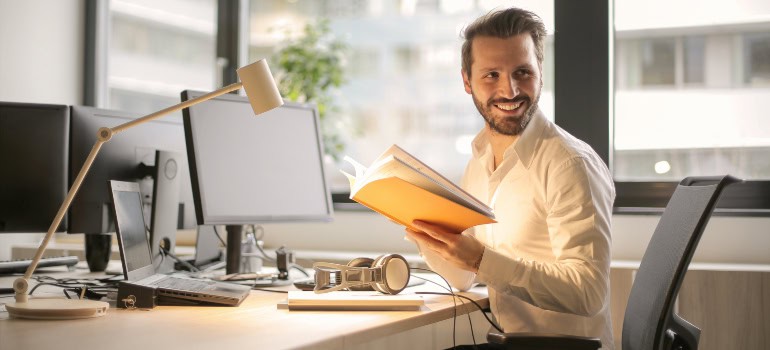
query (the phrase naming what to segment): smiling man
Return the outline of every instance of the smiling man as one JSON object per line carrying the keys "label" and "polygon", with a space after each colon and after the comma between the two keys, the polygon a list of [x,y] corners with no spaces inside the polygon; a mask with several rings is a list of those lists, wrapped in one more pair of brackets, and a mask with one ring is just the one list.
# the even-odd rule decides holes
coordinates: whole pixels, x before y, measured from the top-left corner
{"label": "smiling man", "polygon": [[542,68],[544,53],[545,27],[538,16],[525,10],[512,8],[486,14],[466,28],[462,54],[462,76],[464,87],[487,124],[472,142],[473,157],[467,165],[462,184],[465,189],[492,207],[498,223],[473,228],[464,232],[454,232],[427,222],[414,222],[419,231],[406,230],[408,238],[416,243],[429,266],[448,280],[455,289],[466,290],[477,280],[488,285],[492,313],[506,332],[537,332],[599,337],[605,350],[613,348],[609,303],[610,223],[615,192],[611,176],[605,164],[590,147],[548,120],[537,107],[542,87]]}

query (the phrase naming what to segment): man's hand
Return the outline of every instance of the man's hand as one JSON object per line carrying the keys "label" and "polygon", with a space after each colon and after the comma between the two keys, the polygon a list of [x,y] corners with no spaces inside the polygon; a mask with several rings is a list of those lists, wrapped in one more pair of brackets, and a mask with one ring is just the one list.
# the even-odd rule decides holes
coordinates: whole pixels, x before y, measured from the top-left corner
{"label": "man's hand", "polygon": [[456,232],[450,231],[440,226],[417,220],[412,225],[421,231],[417,231],[407,228],[406,231],[408,237],[417,242],[422,249],[429,249],[436,252],[440,256],[452,264],[462,269],[477,273],[480,262],[484,252],[485,246],[473,237]]}

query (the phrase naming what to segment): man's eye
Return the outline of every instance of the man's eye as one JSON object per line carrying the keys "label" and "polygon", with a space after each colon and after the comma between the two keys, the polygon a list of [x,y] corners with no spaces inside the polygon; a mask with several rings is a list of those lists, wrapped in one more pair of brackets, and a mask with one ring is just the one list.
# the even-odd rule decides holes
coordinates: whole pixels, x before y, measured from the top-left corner
{"label": "man's eye", "polygon": [[491,72],[489,73],[484,77],[491,78],[497,78],[499,77],[499,73],[495,72]]}
{"label": "man's eye", "polygon": [[527,70],[517,70],[516,73],[517,76],[520,77],[527,77],[532,74],[531,73],[531,72]]}

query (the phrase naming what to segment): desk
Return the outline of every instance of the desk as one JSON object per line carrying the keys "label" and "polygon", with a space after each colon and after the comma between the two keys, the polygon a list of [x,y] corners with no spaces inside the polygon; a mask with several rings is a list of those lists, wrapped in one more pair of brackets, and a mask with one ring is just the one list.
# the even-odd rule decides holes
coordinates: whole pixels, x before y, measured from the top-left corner
{"label": "desk", "polygon": [[[432,325],[448,321],[451,327],[454,305],[450,296],[426,296],[425,306],[419,311],[343,312],[278,310],[276,304],[286,298],[285,294],[260,291],[253,291],[239,307],[198,307],[160,306],[148,311],[117,309],[113,303],[105,316],[87,320],[43,321],[10,319],[4,309],[0,313],[0,349],[125,349],[129,350],[158,349],[291,349],[299,348],[318,349],[346,349],[371,348],[371,342],[385,337],[408,333],[415,339],[432,340],[429,348],[451,346],[451,328],[439,336],[448,338],[437,343],[435,331],[428,329]],[[489,306],[485,288],[476,288],[463,294],[474,299],[484,307]],[[485,334],[490,325],[475,318],[473,322],[477,340],[482,341],[478,334]],[[427,283],[410,289],[428,291],[441,291],[437,286]],[[458,316],[476,310],[472,304],[460,306],[458,301]],[[73,273],[60,272],[43,274],[59,277],[72,277]],[[1,277],[0,285],[8,286],[15,277]],[[86,277],[98,276],[83,272],[74,274]],[[458,323],[468,324],[467,318],[457,318]],[[425,330],[420,334],[413,334],[418,329]],[[420,345],[410,348],[426,348]],[[11,299],[2,297],[1,302]]]}

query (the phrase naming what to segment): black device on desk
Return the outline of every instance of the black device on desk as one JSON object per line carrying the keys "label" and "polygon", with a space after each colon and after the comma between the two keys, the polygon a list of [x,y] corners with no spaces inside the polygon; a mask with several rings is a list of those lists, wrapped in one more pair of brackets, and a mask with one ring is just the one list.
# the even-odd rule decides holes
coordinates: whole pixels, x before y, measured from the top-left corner
{"label": "black device on desk", "polygon": [[251,287],[233,284],[174,277],[156,273],[151,256],[142,209],[140,192],[138,184],[134,182],[109,181],[113,199],[116,227],[124,274],[127,280],[119,282],[117,307],[151,308],[157,305],[222,305],[237,306],[248,296]]}

